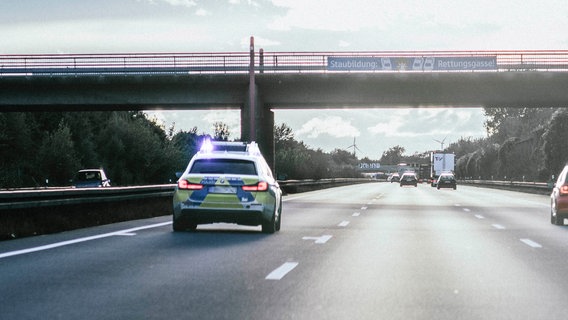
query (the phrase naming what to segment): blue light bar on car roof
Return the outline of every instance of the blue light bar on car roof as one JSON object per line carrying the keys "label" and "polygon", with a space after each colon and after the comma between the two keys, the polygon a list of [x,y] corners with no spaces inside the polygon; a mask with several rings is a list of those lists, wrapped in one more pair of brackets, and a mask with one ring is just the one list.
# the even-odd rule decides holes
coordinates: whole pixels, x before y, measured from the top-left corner
{"label": "blue light bar on car roof", "polygon": [[204,139],[200,148],[199,152],[202,153],[210,153],[213,151],[213,147],[212,143],[210,139]]}
{"label": "blue light bar on car roof", "polygon": [[253,155],[261,155],[257,142],[252,142],[248,144],[245,142],[234,142],[216,141],[212,141],[208,139],[205,139],[202,144],[199,153],[208,154],[212,153],[225,152],[230,152],[247,153]]}

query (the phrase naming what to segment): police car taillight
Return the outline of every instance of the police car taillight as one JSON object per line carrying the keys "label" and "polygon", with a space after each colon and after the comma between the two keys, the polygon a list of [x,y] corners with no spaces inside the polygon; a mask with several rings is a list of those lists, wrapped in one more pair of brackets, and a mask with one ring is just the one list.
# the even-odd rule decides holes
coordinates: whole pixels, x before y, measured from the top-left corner
{"label": "police car taillight", "polygon": [[267,191],[268,189],[268,183],[264,181],[261,181],[254,185],[243,185],[242,188],[243,191],[251,192],[254,191]]}
{"label": "police car taillight", "polygon": [[204,187],[203,186],[202,184],[194,184],[190,183],[186,180],[182,180],[184,179],[178,181],[178,187],[179,189],[196,190],[200,190]]}

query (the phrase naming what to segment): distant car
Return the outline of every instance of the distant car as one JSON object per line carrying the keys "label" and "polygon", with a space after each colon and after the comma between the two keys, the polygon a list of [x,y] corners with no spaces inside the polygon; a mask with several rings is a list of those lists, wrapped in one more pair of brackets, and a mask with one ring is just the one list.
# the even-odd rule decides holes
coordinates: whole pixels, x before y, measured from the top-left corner
{"label": "distant car", "polygon": [[388,181],[392,182],[391,183],[395,182],[399,182],[400,180],[400,175],[398,173],[394,173],[389,176]]}
{"label": "distant car", "polygon": [[280,230],[281,224],[282,200],[282,192],[267,163],[261,154],[256,143],[231,142],[217,143],[206,140],[200,150],[190,161],[186,169],[179,179],[173,195],[173,231],[195,230],[198,224],[207,224],[219,222],[233,223],[254,226],[261,225],[262,233],[273,233]]}
{"label": "distant car", "polygon": [[455,191],[457,188],[457,183],[454,175],[452,174],[446,173],[442,173],[438,178],[436,182],[436,186],[438,190],[442,188],[453,188]]}
{"label": "distant car", "polygon": [[564,168],[559,175],[557,180],[553,187],[551,195],[551,223],[557,225],[564,225],[564,219],[568,217],[568,163]]}
{"label": "distant car", "polygon": [[429,184],[430,182],[431,187],[436,187],[437,180],[439,176],[437,177],[430,177],[428,180]]}
{"label": "distant car", "polygon": [[409,185],[416,187],[417,187],[418,180],[415,173],[405,172],[400,178],[400,186]]}
{"label": "distant car", "polygon": [[76,188],[87,188],[106,187],[110,187],[111,180],[107,178],[105,171],[102,169],[84,169],[77,172],[73,181]]}

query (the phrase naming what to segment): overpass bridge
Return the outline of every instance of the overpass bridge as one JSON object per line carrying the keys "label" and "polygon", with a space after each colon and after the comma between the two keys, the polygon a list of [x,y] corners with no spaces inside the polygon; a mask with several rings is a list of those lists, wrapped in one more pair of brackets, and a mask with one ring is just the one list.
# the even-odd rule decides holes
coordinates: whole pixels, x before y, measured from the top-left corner
{"label": "overpass bridge", "polygon": [[238,53],[143,54],[43,55],[0,55],[0,112],[21,111],[52,111],[186,109],[236,109],[241,111],[241,139],[256,140],[270,163],[274,160],[274,143],[272,133],[274,122],[273,109],[330,108],[432,107],[476,107],[485,106],[508,107],[567,107],[568,100],[568,51],[411,51],[365,52],[285,52],[265,53],[262,49],[256,52],[252,38],[250,52]]}

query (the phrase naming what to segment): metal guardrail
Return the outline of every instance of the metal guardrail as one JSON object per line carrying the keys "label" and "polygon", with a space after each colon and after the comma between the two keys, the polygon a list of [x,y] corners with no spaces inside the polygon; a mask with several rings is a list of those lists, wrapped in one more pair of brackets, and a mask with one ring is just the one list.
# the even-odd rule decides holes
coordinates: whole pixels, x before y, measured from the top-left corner
{"label": "metal guardrail", "polygon": [[157,197],[172,196],[175,185],[171,184],[169,185],[137,186],[133,187],[88,188],[81,189],[75,188],[65,188],[30,190],[0,191],[0,210],[7,209],[16,209],[77,204],[108,202],[129,200],[136,199],[143,199],[151,197]]}
{"label": "metal guardrail", "polygon": [[305,180],[295,180],[279,181],[279,184],[283,191],[287,193],[297,193],[320,189],[322,189],[341,186],[355,184],[372,182],[377,180],[370,180],[367,178],[333,178],[331,179],[323,179],[315,180],[311,179]]}
{"label": "metal guardrail", "polygon": [[[108,202],[157,197],[165,197],[172,196],[175,187],[174,183],[165,185],[160,185],[129,187],[95,188],[75,189],[77,188],[60,189],[21,190],[7,191],[0,191],[0,209],[16,209],[86,203]],[[305,180],[295,180],[279,181],[281,188],[287,193],[294,193],[353,184],[364,183],[376,181],[365,178],[337,178],[335,179]],[[546,183],[534,182],[500,181],[476,180],[461,180],[458,184],[467,184],[476,186],[496,188],[543,194],[549,194],[552,186]]]}
{"label": "metal guardrail", "polygon": [[[149,53],[127,54],[59,54],[37,55],[0,55],[0,76],[29,76],[94,75],[147,74],[215,74],[248,73],[250,64],[250,52],[228,52],[226,53]],[[491,72],[532,71],[568,71],[568,50],[528,50],[523,51],[396,51],[334,52],[271,52],[255,53],[255,72],[271,73],[336,72],[362,72],[360,71],[328,71],[328,57],[364,57],[377,58],[398,57],[402,58],[427,57],[450,57],[457,58],[496,57],[497,69]],[[364,71],[367,72],[416,72],[412,70]],[[470,71],[457,71],[458,72],[489,72],[481,70]],[[436,72],[457,72],[455,71],[435,71]],[[418,72],[435,72],[423,70]]]}
{"label": "metal guardrail", "polygon": [[[78,204],[109,202],[164,197],[172,196],[175,188],[175,184],[168,184],[166,185],[159,185],[124,187],[96,188],[69,188],[31,189],[7,191],[0,191],[0,210],[7,209],[17,209]],[[339,179],[299,180],[280,181],[281,188],[286,192],[293,193],[357,183],[369,182],[369,179],[356,179],[343,178]]]}
{"label": "metal guardrail", "polygon": [[503,181],[481,180],[461,180],[457,183],[462,184],[467,184],[481,187],[502,189],[516,191],[533,193],[542,194],[550,194],[552,189],[552,184],[544,182],[534,182],[512,181]]}

